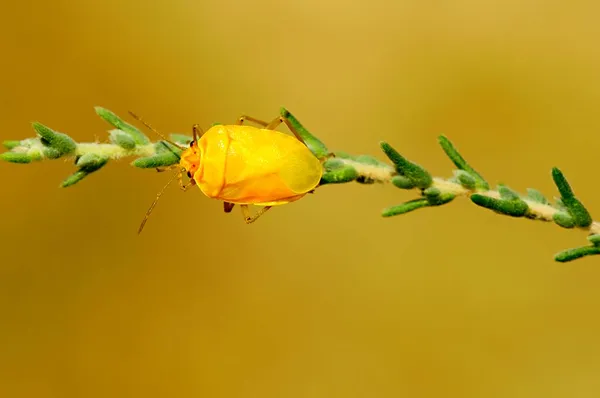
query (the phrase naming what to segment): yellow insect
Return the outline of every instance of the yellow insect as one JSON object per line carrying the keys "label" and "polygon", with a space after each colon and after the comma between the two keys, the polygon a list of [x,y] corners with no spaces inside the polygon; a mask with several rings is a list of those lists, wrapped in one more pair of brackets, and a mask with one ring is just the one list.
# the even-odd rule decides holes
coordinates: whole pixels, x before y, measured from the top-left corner
{"label": "yellow insect", "polygon": [[[193,126],[193,139],[190,144],[181,154],[179,165],[175,166],[181,170],[179,174],[181,187],[184,191],[196,184],[207,197],[223,201],[225,213],[229,213],[236,204],[240,205],[245,222],[249,225],[274,206],[286,204],[300,199],[308,193],[312,193],[319,183],[323,172],[323,159],[317,158],[310,150],[304,141],[288,120],[282,117],[277,117],[270,123],[245,115],[238,118],[237,123],[230,125],[214,125],[203,135],[197,124]],[[275,130],[281,123],[285,123],[292,132],[295,137]],[[163,191],[170,183],[159,194],[148,211],[140,227],[140,232]],[[256,214],[251,217],[248,205],[260,206]],[[184,171],[191,180],[185,186],[181,181],[181,176]],[[159,133],[132,112],[133,116],[159,135]],[[246,120],[258,124],[261,128],[245,125]],[[165,139],[173,145],[178,145]]]}

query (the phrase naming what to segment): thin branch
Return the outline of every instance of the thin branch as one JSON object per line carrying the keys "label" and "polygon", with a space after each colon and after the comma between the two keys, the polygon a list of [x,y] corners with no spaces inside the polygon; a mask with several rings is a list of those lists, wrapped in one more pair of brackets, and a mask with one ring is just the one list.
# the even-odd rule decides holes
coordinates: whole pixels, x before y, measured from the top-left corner
{"label": "thin branch", "polygon": [[[553,223],[565,229],[578,229],[588,234],[588,245],[564,250],[555,256],[556,261],[565,262],[592,255],[600,254],[600,222],[594,221],[585,207],[575,195],[562,172],[555,167],[552,171],[552,176],[560,194],[553,204],[537,190],[529,188],[524,196],[502,184],[491,190],[489,183],[470,165],[446,137],[440,135],[439,144],[456,167],[451,178],[434,177],[423,167],[405,158],[386,142],[381,142],[381,148],[392,164],[367,155],[354,156],[343,152],[335,152],[334,157],[324,161],[324,172],[319,186],[353,182],[364,184],[387,183],[404,190],[415,190],[419,196],[412,200],[384,209],[381,216],[391,217],[428,207],[436,207],[447,204],[459,197],[467,198],[477,205],[503,215]],[[15,163],[25,163],[62,158],[73,158],[78,170],[62,182],[61,186],[66,187],[73,185],[105,166],[109,161],[130,157],[137,158],[130,164],[139,168],[160,168],[175,165],[179,162],[180,152],[191,142],[192,137],[180,134],[171,134],[170,138],[177,146],[164,140],[153,142],[138,129],[104,108],[96,107],[96,113],[115,128],[109,131],[109,143],[77,143],[66,134],[57,132],[37,122],[32,125],[38,137],[17,141],[5,141],[4,146],[10,151],[0,154],[0,159]],[[326,146],[306,129],[290,112],[282,107],[281,116],[292,129],[302,138],[317,157],[326,158],[331,154]]]}

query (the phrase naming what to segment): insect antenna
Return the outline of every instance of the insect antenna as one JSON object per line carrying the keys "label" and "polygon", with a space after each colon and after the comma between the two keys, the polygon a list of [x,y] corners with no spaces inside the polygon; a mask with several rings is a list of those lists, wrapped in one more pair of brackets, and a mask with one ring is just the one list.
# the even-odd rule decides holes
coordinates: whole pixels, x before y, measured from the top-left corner
{"label": "insect antenna", "polygon": [[192,129],[193,131],[193,139],[192,144],[197,144],[198,140],[199,135],[200,137],[204,133],[202,129],[198,124],[194,124]]}
{"label": "insect antenna", "polygon": [[149,129],[161,138],[162,138],[162,140],[171,144],[178,148],[181,148],[181,145],[174,142],[168,139],[162,134],[155,129],[148,123],[139,116],[132,112],[133,111],[128,111],[131,116],[140,122]]}
{"label": "insect antenna", "polygon": [[160,190],[155,199],[151,205],[146,213],[144,218],[138,230],[138,235],[141,233],[151,213],[159,200],[161,196],[169,185],[174,181],[177,176],[178,175],[174,175],[162,189]]}

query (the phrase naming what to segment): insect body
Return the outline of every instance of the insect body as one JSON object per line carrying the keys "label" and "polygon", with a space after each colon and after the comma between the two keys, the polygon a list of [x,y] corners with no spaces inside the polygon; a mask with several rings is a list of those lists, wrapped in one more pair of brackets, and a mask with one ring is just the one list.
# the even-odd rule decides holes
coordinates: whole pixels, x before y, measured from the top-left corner
{"label": "insect body", "polygon": [[299,199],[315,188],[319,183],[323,169],[321,163],[303,143],[292,136],[272,130],[240,125],[215,125],[197,141],[192,141],[191,146],[181,156],[180,164],[189,174],[194,182],[206,196],[233,204],[247,205],[251,204],[266,207],[285,204]]}
{"label": "insect body", "polygon": [[[193,139],[189,147],[181,153],[178,167],[190,177],[190,183],[182,186],[183,191],[196,184],[207,197],[224,201],[224,212],[230,212],[236,204],[240,206],[246,223],[252,223],[273,206],[286,204],[298,200],[318,187],[323,172],[322,159],[317,158],[306,145],[300,136],[286,119],[279,117],[269,123],[247,116],[243,116],[233,125],[214,125],[198,139],[198,125],[193,128]],[[285,123],[293,133],[295,137],[275,130],[280,123]],[[260,206],[260,210],[252,217],[249,212],[248,205]],[[259,128],[242,124],[246,121],[251,121],[262,126]],[[140,232],[161,192],[148,212],[140,228]]]}

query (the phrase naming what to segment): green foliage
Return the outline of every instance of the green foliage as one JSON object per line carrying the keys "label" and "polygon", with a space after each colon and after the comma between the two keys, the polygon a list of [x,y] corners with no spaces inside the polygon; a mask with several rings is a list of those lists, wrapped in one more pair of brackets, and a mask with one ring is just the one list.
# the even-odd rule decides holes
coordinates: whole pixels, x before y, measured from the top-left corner
{"label": "green foliage", "polygon": [[556,184],[561,195],[561,199],[562,203],[566,208],[569,214],[572,216],[576,226],[581,227],[589,227],[593,221],[588,211],[583,205],[575,196],[570,186],[560,170],[556,168],[552,168],[552,174],[555,184]]}
{"label": "green foliage", "polygon": [[[600,224],[594,222],[588,211],[577,197],[561,171],[553,167],[552,176],[560,194],[552,205],[541,192],[529,187],[525,196],[501,184],[494,190],[490,190],[490,185],[464,158],[447,137],[439,136],[439,144],[456,167],[451,178],[433,177],[425,168],[409,160],[386,142],[381,142],[380,147],[392,164],[388,164],[370,155],[352,155],[341,151],[331,152],[325,144],[307,130],[286,108],[280,108],[281,119],[302,138],[316,157],[323,160],[323,173],[320,186],[354,182],[362,184],[388,183],[402,190],[416,190],[420,197],[383,209],[382,217],[392,217],[429,207],[437,207],[447,204],[458,197],[467,197],[476,205],[502,215],[552,222],[563,228],[588,231],[588,245],[564,250],[555,256],[556,261],[565,262],[592,255],[600,254]],[[108,132],[108,143],[77,143],[66,134],[57,132],[37,122],[32,125],[38,137],[16,141],[6,141],[2,144],[8,151],[0,155],[1,160],[16,163],[26,163],[70,157],[74,158],[77,171],[62,182],[63,187],[72,186],[104,167],[109,161],[134,156],[133,166],[144,169],[167,168],[178,164],[182,151],[193,140],[190,135],[174,133],[169,136],[173,143],[162,140],[153,142],[137,128],[119,118],[115,113],[97,106],[96,113],[114,128]]]}
{"label": "green foliage", "polygon": [[280,110],[280,115],[284,120],[287,125],[292,129],[296,131],[304,141],[310,150],[314,153],[316,157],[320,158],[324,158],[328,156],[329,152],[326,146],[317,138],[309,132],[304,127],[287,109],[282,107]]}
{"label": "green foliage", "polygon": [[424,189],[429,187],[433,182],[431,175],[422,167],[406,159],[395,150],[392,146],[385,142],[381,142],[380,145],[382,150],[393,163],[398,174],[405,177],[414,184],[415,187]]}
{"label": "green foliage", "polygon": [[130,124],[125,122],[112,112],[104,108],[100,107],[95,108],[97,114],[104,120],[115,127],[131,137],[137,145],[144,145],[150,142],[149,138],[145,135],[138,129]]}
{"label": "green foliage", "polygon": [[521,217],[525,216],[529,208],[526,202],[518,198],[514,199],[510,199],[502,198],[500,199],[476,193],[471,196],[472,202],[479,206],[495,211],[497,213],[513,217]]}
{"label": "green foliage", "polygon": [[472,168],[460,154],[454,146],[449,139],[442,135],[438,139],[438,140],[442,148],[447,155],[450,159],[456,166],[460,170],[467,172],[476,182],[476,187],[485,190],[489,189],[489,185],[481,175]]}

